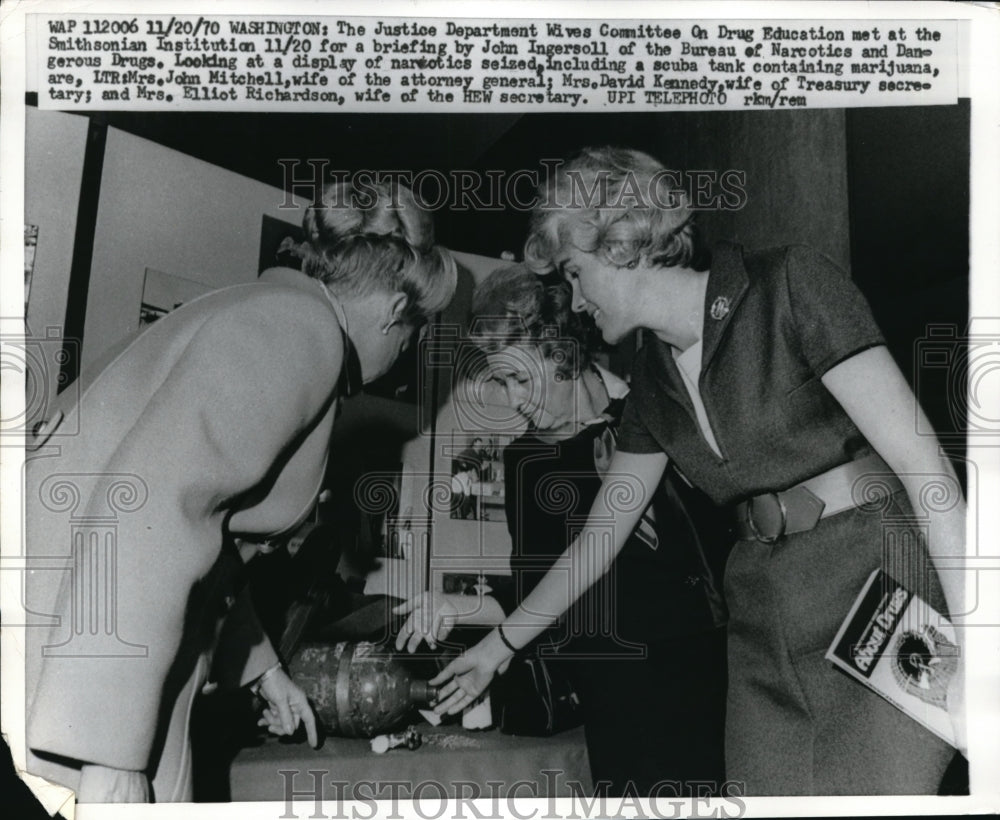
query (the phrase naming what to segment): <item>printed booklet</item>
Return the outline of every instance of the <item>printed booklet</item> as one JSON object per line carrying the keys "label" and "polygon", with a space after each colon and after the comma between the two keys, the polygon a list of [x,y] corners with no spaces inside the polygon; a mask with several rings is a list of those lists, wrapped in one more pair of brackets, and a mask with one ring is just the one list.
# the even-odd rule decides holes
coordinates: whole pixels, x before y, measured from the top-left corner
{"label": "printed booklet", "polygon": [[844,622],[826,655],[835,665],[870,688],[949,743],[955,745],[954,733],[946,702],[948,686],[958,667],[959,653],[952,624],[925,601],[912,593],[883,571],[877,569],[869,578]]}

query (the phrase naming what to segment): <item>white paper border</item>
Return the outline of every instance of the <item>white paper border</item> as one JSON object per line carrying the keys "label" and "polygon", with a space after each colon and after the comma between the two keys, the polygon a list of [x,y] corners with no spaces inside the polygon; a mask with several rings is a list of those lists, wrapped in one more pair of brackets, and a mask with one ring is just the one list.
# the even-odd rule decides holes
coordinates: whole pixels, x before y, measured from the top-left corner
{"label": "white paper border", "polygon": [[[432,2],[428,0],[345,2],[294,0],[287,2],[232,2],[228,0],[156,0],[141,3],[141,14],[252,14],[422,17],[668,19],[696,18],[747,19],[971,19],[967,84],[959,95],[972,97],[971,118],[970,317],[1000,317],[1000,214],[997,207],[1000,175],[1000,14],[994,4],[859,2],[592,2]],[[748,816],[795,817],[799,816],[992,813],[1000,811],[1000,627],[966,630],[969,665],[969,736],[971,796],[958,798],[746,798]],[[0,313],[6,334],[22,313],[24,165],[25,14],[61,12],[121,14],[139,10],[137,5],[112,0],[51,2],[24,0],[0,6],[2,61],[2,99],[0,103],[0,227]],[[279,818],[285,811],[284,802],[221,805],[85,806],[76,809],[80,820],[182,816],[186,818]],[[2,725],[18,765],[24,761],[23,653],[14,630],[3,630],[3,682]],[[6,446],[0,452],[0,485],[3,500],[2,537],[5,553],[22,539],[18,492],[22,455]],[[969,455],[978,463],[982,499],[1000,498],[1000,441],[984,448],[970,439]],[[0,590],[4,620],[18,622],[20,573],[11,565],[1,565]],[[998,504],[977,511],[981,545],[995,545],[1000,528]],[[4,408],[16,408],[23,400],[24,380],[4,372],[1,389]],[[552,808],[548,800],[519,802],[521,814],[542,818]],[[1000,584],[985,585],[989,597],[980,604],[1000,613]],[[314,812],[312,803],[295,804],[297,817],[310,817]],[[417,809],[401,807],[404,817],[423,817]],[[359,817],[369,816],[371,806],[360,805]],[[714,811],[703,804],[698,813],[706,817]],[[718,803],[716,811],[732,808]]]}

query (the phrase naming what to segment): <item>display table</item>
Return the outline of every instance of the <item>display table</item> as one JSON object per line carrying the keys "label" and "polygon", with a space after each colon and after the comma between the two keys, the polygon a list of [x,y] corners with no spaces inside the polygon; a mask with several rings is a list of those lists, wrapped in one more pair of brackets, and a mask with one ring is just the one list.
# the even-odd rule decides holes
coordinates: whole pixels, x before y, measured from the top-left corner
{"label": "display table", "polygon": [[490,798],[590,795],[592,788],[582,726],[550,738],[512,737],[495,730],[469,732],[456,725],[434,727],[423,723],[418,728],[424,738],[419,750],[395,749],[383,754],[372,753],[369,740],[328,737],[320,749],[269,739],[261,745],[241,750],[233,761],[230,774],[231,800],[237,801],[282,801],[290,798],[301,801],[355,799],[438,799],[445,797]]}

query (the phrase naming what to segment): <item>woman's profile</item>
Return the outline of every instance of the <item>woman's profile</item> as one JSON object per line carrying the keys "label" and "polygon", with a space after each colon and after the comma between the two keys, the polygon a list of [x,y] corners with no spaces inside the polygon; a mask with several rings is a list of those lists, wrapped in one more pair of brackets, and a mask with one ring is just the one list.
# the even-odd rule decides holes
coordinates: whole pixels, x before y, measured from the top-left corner
{"label": "woman's profile", "polygon": [[[872,692],[838,674],[823,656],[868,575],[880,566],[945,612],[964,613],[960,573],[936,571],[941,562],[964,555],[964,503],[954,470],[932,436],[916,434],[929,426],[891,355],[863,297],[847,275],[822,254],[801,245],[753,251],[728,242],[716,245],[706,271],[696,260],[694,213],[664,165],[637,150],[589,149],[555,171],[542,191],[525,248],[526,261],[537,271],[557,271],[573,287],[573,310],[589,313],[609,344],[643,328],[643,345],[632,366],[632,389],[611,471],[630,477],[639,497],[658,484],[669,462],[731,514],[737,536],[724,576],[729,612],[726,778],[745,783],[748,794],[934,794],[954,750]],[[599,492],[587,525],[559,560],[580,570],[572,587],[550,573],[501,625],[433,682],[444,683],[442,712],[463,708],[510,658],[606,571],[611,562],[588,546],[596,536],[594,521],[616,520],[614,548],[619,550],[642,512]],[[964,732],[960,674],[952,682],[949,705],[960,741]],[[929,540],[914,525],[888,528],[887,522],[913,521],[914,509],[927,517]],[[929,487],[937,493],[933,505],[924,504]]]}

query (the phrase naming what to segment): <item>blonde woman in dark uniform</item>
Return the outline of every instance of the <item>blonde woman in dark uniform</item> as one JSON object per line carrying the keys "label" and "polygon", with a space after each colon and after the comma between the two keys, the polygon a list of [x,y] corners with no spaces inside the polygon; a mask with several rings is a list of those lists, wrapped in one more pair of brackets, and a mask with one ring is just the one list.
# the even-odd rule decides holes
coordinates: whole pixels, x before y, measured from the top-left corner
{"label": "blonde woman in dark uniform", "polygon": [[[326,468],[329,439],[341,398],[388,370],[420,324],[450,301],[455,285],[455,267],[446,251],[434,245],[430,215],[405,188],[356,191],[348,183],[327,187],[324,200],[309,209],[304,222],[310,245],[304,273],[277,268],[253,283],[218,290],[182,306],[138,335],[84,388],[77,404],[54,408],[48,435],[58,420],[79,434],[40,441],[26,473],[28,554],[70,556],[74,522],[117,512],[113,596],[118,632],[108,646],[78,650],[76,585],[87,581],[67,573],[38,572],[29,581],[29,607],[38,613],[56,613],[58,620],[47,637],[29,629],[27,734],[32,770],[75,788],[82,803],[191,800],[187,726],[190,703],[204,681],[223,596],[234,591],[229,565],[251,557],[253,543],[304,518],[315,500]],[[262,720],[273,732],[288,734],[302,721],[315,742],[314,717],[302,691],[289,680],[259,629],[248,628],[250,651],[242,683],[255,683],[269,705]],[[225,547],[238,539],[247,547],[237,556]]]}
{"label": "blonde woman in dark uniform", "polygon": [[[686,198],[660,163],[636,150],[591,149],[555,172],[534,214],[525,257],[537,270],[559,270],[574,287],[574,308],[592,314],[606,341],[614,343],[640,327],[648,331],[633,367],[632,390],[611,472],[632,475],[639,495],[655,487],[670,461],[719,504],[736,508],[739,537],[726,568],[725,591],[730,611],[726,756],[726,778],[744,783],[748,794],[934,794],[953,752],[948,745],[876,695],[834,670],[823,655],[870,572],[881,566],[945,611],[963,613],[961,572],[935,573],[936,562],[964,555],[964,504],[954,472],[933,437],[916,435],[916,400],[889,353],[864,299],[848,277],[824,256],[803,246],[751,252],[730,243],[715,247],[707,274],[693,266],[694,229]],[[609,565],[591,545],[596,531],[586,528],[562,558],[581,581],[568,590],[564,576],[544,578],[517,611],[438,678],[446,682],[441,710],[461,709],[547,621],[565,610]],[[912,516],[915,507],[927,512],[930,544],[912,527],[900,540],[908,550],[883,547],[884,521]],[[639,512],[599,493],[590,521],[616,517],[616,549]],[[961,677],[955,676],[949,693],[950,709],[962,742]],[[931,510],[920,506],[929,481],[939,493]]]}

